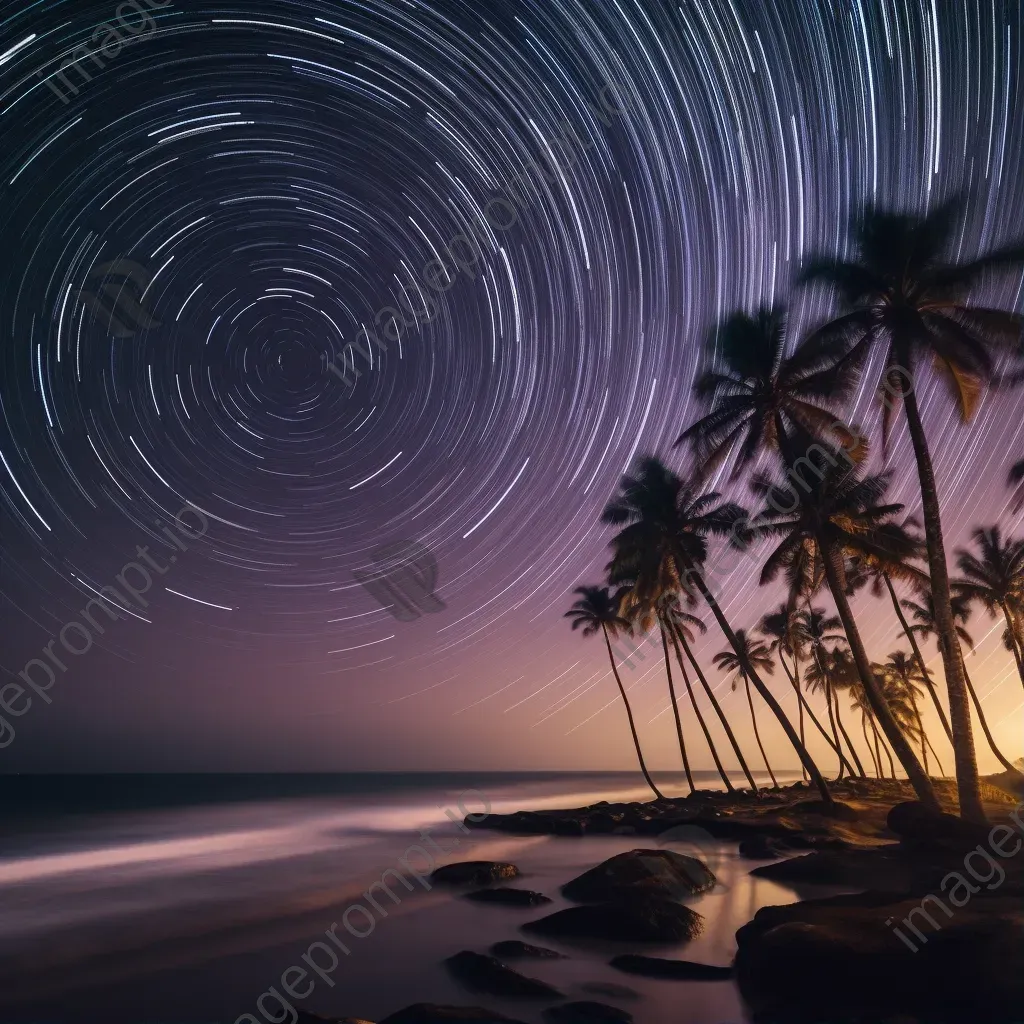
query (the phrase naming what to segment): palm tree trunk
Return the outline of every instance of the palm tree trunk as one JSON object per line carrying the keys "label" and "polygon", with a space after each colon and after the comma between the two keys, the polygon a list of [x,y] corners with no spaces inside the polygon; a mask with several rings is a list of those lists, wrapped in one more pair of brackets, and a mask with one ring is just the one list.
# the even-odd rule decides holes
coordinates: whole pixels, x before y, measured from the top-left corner
{"label": "palm tree trunk", "polygon": [[[807,701],[799,685],[799,679],[790,673],[787,665],[780,653],[780,660],[790,679],[791,683],[796,691],[801,708],[806,711],[807,715],[826,741],[839,756],[841,760],[840,775],[845,757],[835,741],[831,738]],[[803,743],[803,735],[800,739]]]}
{"label": "palm tree trunk", "polygon": [[862,731],[876,774],[876,778],[881,778],[881,766],[877,756],[877,752],[872,749],[872,743],[867,731],[867,716],[862,713]]}
{"label": "palm tree trunk", "polygon": [[880,735],[877,725],[873,719],[873,727],[876,738],[876,743],[880,743],[881,747],[889,764],[889,776],[893,779],[897,778],[893,756],[887,743],[884,737]]}
{"label": "palm tree trunk", "polygon": [[754,795],[759,795],[759,789],[751,773],[731,727],[704,673],[696,659],[685,637],[680,633],[678,638],[718,717],[728,738],[743,772]]}
{"label": "palm tree trunk", "polygon": [[[983,824],[987,821],[981,798],[980,783],[972,728],[969,699],[963,671],[963,664],[951,608],[951,595],[942,528],[940,507],[931,456],[918,405],[915,391],[912,385],[904,396],[904,409],[918,468],[934,610],[947,686],[958,793],[961,815],[969,820]],[[900,357],[905,367],[914,365],[907,358],[906,346],[901,346]],[[893,748],[903,763],[903,758],[899,746]],[[935,792],[929,787],[933,801]]]}
{"label": "palm tree trunk", "polygon": [[859,773],[860,777],[867,777],[863,766],[850,736],[845,728],[841,715],[840,701],[838,693],[833,686],[833,694],[835,702],[835,709],[836,721],[843,737],[852,755],[854,761]]}
{"label": "palm tree trunk", "polygon": [[911,646],[920,670],[941,723],[949,741],[952,745],[953,739],[951,729],[937,692],[935,685],[927,668],[917,641],[916,636],[906,619],[887,572],[882,575],[901,626]]}
{"label": "palm tree trunk", "polygon": [[754,731],[756,741],[766,768],[769,775],[772,781],[774,788],[779,788],[778,784],[766,755],[759,733],[755,711],[750,690],[749,681],[745,672],[741,672],[743,679]]}
{"label": "palm tree trunk", "polygon": [[[818,790],[822,800],[828,806],[832,806],[834,801],[822,774],[773,695],[753,667],[748,665],[750,677],[758,691],[780,723],[803,764],[807,769],[813,783]],[[717,601],[707,586],[702,574],[692,565],[685,565],[687,577],[693,580],[737,656],[744,659],[736,636]]]}
{"label": "palm tree trunk", "polygon": [[911,685],[908,689],[911,706],[916,720],[920,735],[922,754],[923,767],[926,774],[930,775],[927,748],[927,738],[922,718]]}
{"label": "palm tree trunk", "polygon": [[931,782],[892,714],[876,679],[848,600],[842,580],[842,556],[838,546],[818,539],[819,548],[822,552],[825,572],[838,614],[842,622],[866,695],[882,731],[905,770],[919,800],[935,813],[941,813],[940,805]]}
{"label": "palm tree trunk", "polygon": [[946,774],[938,755],[930,738],[927,738],[928,747],[929,747],[936,762],[939,777],[945,778]]}
{"label": "palm tree trunk", "polygon": [[964,678],[982,729],[988,743],[993,753],[1006,770],[1022,774],[1002,753],[996,745],[993,738],[979,698],[964,664]]}
{"label": "palm tree trunk", "polygon": [[833,737],[833,744],[838,754],[840,761],[837,777],[837,781],[842,780],[844,767],[845,766],[850,776],[854,776],[854,770],[845,757],[836,725],[833,707],[831,683],[825,675],[825,696],[829,722]]}
{"label": "palm tree trunk", "polygon": [[1009,607],[1003,601],[1002,608],[1007,625],[1007,628],[1011,642],[1011,648],[1022,684],[1024,686],[1024,661],[1021,654],[1020,643],[1017,633],[1016,624],[1015,620],[1010,611]]}
{"label": "palm tree trunk", "polygon": [[672,674],[664,623],[659,618],[659,623],[670,696],[680,750],[685,774],[691,797],[696,792],[686,749]]}
{"label": "palm tree trunk", "polygon": [[736,790],[723,766],[704,718],[695,697],[688,672],[682,657],[678,639],[679,627],[676,623],[671,623],[671,633],[675,654],[694,712],[705,738],[719,774],[728,792],[732,793]]}
{"label": "palm tree trunk", "polygon": [[614,676],[620,692],[626,711],[633,740],[641,771],[647,783],[658,799],[664,799],[663,795],[656,786],[647,768],[642,752],[631,708],[618,672],[610,644],[607,627],[602,626],[607,649]]}
{"label": "palm tree trunk", "polygon": [[[798,650],[794,647],[793,654],[793,681],[798,700],[799,716],[799,726],[798,730],[801,741],[806,745],[805,730],[805,707],[806,703],[802,695],[800,687],[800,668]],[[801,765],[802,777],[803,782],[808,780],[806,769]],[[782,655],[780,649],[780,660],[782,660]]]}

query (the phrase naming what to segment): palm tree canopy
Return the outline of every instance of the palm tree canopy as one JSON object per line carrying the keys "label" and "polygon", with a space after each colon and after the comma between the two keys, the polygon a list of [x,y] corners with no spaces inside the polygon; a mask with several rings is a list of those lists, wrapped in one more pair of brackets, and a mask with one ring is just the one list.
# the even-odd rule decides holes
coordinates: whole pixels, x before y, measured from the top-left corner
{"label": "palm tree canopy", "polygon": [[800,614],[789,602],[782,602],[775,611],[765,614],[758,627],[760,632],[768,641],[769,650],[773,652],[780,651],[790,655],[801,655],[806,642],[800,631]]}
{"label": "palm tree canopy", "polygon": [[565,616],[572,619],[571,629],[582,628],[582,635],[589,637],[604,628],[610,636],[631,632],[631,625],[628,619],[621,614],[621,593],[612,594],[608,587],[592,586],[580,586],[573,592],[580,595]]}
{"label": "palm tree canopy", "polygon": [[612,540],[613,557],[608,567],[609,578],[614,584],[628,580],[639,595],[654,598],[668,590],[690,594],[685,575],[689,569],[703,565],[708,553],[707,536],[731,534],[736,523],[746,518],[745,509],[734,503],[722,502],[718,493],[702,491],[694,481],[685,480],[652,455],[639,459],[635,469],[620,481],[618,493],[604,509],[601,521],[623,527]]}
{"label": "palm tree canopy", "polygon": [[737,311],[722,321],[710,334],[707,345],[711,365],[699,376],[694,390],[707,409],[705,415],[681,433],[675,444],[690,440],[701,474],[706,474],[734,450],[738,450],[732,478],[737,477],[765,448],[780,452],[786,460],[786,436],[798,431],[815,438],[832,438],[837,420],[833,405],[849,394],[854,378],[839,361],[840,350],[830,351],[827,346],[799,350],[786,357],[786,310],[779,306],[761,309],[753,315]]}
{"label": "palm tree canopy", "polygon": [[774,663],[769,647],[762,641],[754,638],[747,629],[737,629],[735,633],[738,651],[730,647],[714,655],[712,661],[720,669],[727,672],[742,672],[744,661],[759,672],[763,670],[769,674],[774,674]]}
{"label": "palm tree canopy", "polygon": [[[966,262],[951,262],[946,255],[953,249],[954,229],[963,204],[957,196],[923,216],[890,212],[869,206],[853,223],[854,257],[850,260],[827,256],[812,256],[805,265],[801,280],[826,282],[836,288],[846,311],[809,338],[810,348],[844,346],[844,363],[860,368],[876,343],[887,347],[882,378],[891,394],[904,393],[895,377],[913,374],[918,363],[933,362],[945,381],[964,421],[973,414],[982,383],[993,378],[995,351],[1019,346],[1022,319],[1018,313],[978,306],[969,300],[971,290],[989,269],[1024,263],[1024,242],[1007,246]],[[883,427],[886,435],[893,403],[887,403]]]}
{"label": "palm tree canopy", "polygon": [[972,539],[978,547],[978,554],[964,549],[956,549],[957,565],[964,578],[953,582],[954,591],[970,600],[979,601],[992,615],[1006,607],[1016,609],[1024,599],[1024,540],[1003,537],[999,525],[977,529],[972,532]]}
{"label": "palm tree canopy", "polygon": [[[924,638],[939,637],[939,630],[935,616],[934,600],[931,592],[925,592],[919,595],[919,600],[901,599],[901,605],[910,612],[915,624],[911,626],[911,630]],[[971,615],[970,601],[964,594],[954,593],[951,598],[951,608],[956,631],[959,638],[973,650],[975,645],[972,637],[964,627]]]}

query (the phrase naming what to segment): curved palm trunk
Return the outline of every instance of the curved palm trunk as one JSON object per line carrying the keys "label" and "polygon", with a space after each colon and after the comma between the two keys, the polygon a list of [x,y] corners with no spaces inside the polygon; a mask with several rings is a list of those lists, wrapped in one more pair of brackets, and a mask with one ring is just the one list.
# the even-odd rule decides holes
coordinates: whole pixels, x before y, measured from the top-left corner
{"label": "curved palm trunk", "polygon": [[[797,697],[798,707],[798,733],[802,744],[806,744],[804,705],[797,676],[799,669],[798,660],[794,652],[794,671],[790,670],[785,660],[781,644],[778,650],[779,659],[790,682],[793,686]],[[807,778],[806,769],[802,766],[802,778],[805,782]]]}
{"label": "curved palm trunk", "polygon": [[619,675],[610,644],[607,628],[602,626],[607,649],[614,676],[620,692],[627,714],[630,729],[637,755],[640,769],[647,783],[658,799],[664,799],[663,795],[656,786],[648,770],[643,756],[630,705]]}
{"label": "curved palm trunk", "polygon": [[703,715],[697,703],[688,672],[685,666],[679,644],[678,635],[679,627],[672,623],[671,634],[676,658],[695,714],[705,738],[717,769],[727,791],[733,793],[735,789],[723,766],[708,728]]}
{"label": "curved palm trunk", "polygon": [[937,692],[935,685],[927,668],[917,641],[916,636],[906,619],[887,572],[882,575],[903,631],[910,644],[929,693],[943,728],[951,745],[953,741],[951,729]]}
{"label": "curved palm trunk", "polygon": [[774,788],[778,789],[778,783],[766,755],[759,733],[755,711],[750,690],[749,681],[745,672],[741,672],[743,679],[755,737],[760,752],[766,768]]}
{"label": "curved palm trunk", "polygon": [[911,705],[919,731],[921,744],[923,767],[926,774],[930,775],[927,747],[927,738],[923,722],[912,687],[909,690]]}
{"label": "curved palm trunk", "polygon": [[851,738],[846,729],[841,716],[841,707],[838,692],[833,686],[833,695],[835,702],[835,709],[836,721],[840,731],[849,749],[861,778],[866,777],[863,765],[856,750]]}
{"label": "curved palm trunk", "polygon": [[877,750],[873,750],[871,740],[867,731],[867,719],[866,715],[862,713],[862,731],[876,774],[876,778],[881,778],[881,766],[877,754]]}
{"label": "curved palm trunk", "polygon": [[[829,806],[833,805],[834,801],[822,774],[786,716],[783,710],[756,671],[752,666],[748,666],[751,679],[760,694],[779,721],[802,763],[806,768],[824,803]],[[694,582],[737,656],[744,659],[736,636],[717,601],[707,586],[702,574],[691,565],[687,565],[687,576]]]}
{"label": "curved palm trunk", "polygon": [[[913,385],[904,396],[904,409],[918,468],[934,610],[947,686],[958,793],[961,815],[967,819],[979,823],[987,823],[982,801],[968,695],[959,643],[952,614],[950,588],[942,528],[940,507],[929,447],[920,414],[915,391]],[[907,357],[906,346],[901,346],[900,357],[905,367],[914,365]],[[903,757],[900,748],[893,746],[902,763]]]}
{"label": "curved palm trunk", "polygon": [[904,768],[919,800],[935,813],[940,813],[941,808],[933,787],[905,736],[893,716],[875,677],[842,582],[842,556],[837,546],[822,544],[819,538],[827,580],[869,702],[884,735],[888,739],[897,758]]}
{"label": "curved palm trunk", "polygon": [[945,778],[946,774],[938,755],[930,738],[927,738],[928,746],[936,762],[939,777]]}
{"label": "curved palm trunk", "polygon": [[825,679],[825,695],[828,718],[833,737],[833,743],[840,760],[837,776],[837,782],[843,778],[844,766],[851,777],[855,774],[853,767],[846,758],[842,747],[835,720],[832,696],[832,687],[826,674]]}
{"label": "curved palm trunk", "polygon": [[[780,660],[796,691],[800,705],[822,736],[840,758],[840,777],[842,772],[842,766],[846,761],[845,757],[833,738],[829,736],[828,732],[817,717],[807,701],[799,685],[799,679],[791,674],[787,665],[780,652]],[[849,772],[852,774],[852,767]]]}
{"label": "curved palm trunk", "polygon": [[1002,754],[996,745],[993,738],[979,698],[964,664],[963,672],[966,684],[974,705],[982,730],[993,753],[1006,770],[1019,774],[1023,774]]}
{"label": "curved palm trunk", "polygon": [[728,738],[753,794],[758,795],[759,789],[749,769],[737,740],[727,719],[685,637],[680,632],[679,640],[717,715]]}
{"label": "curved palm trunk", "polygon": [[1004,601],[1001,606],[1004,614],[1011,642],[1011,648],[1022,684],[1024,686],[1024,663],[1020,648],[1020,641],[1017,633],[1016,622],[1008,607]]}
{"label": "curved palm trunk", "polygon": [[673,679],[664,623],[659,619],[659,623],[670,696],[680,750],[685,774],[691,797],[696,792],[686,749]]}
{"label": "curved palm trunk", "polygon": [[897,778],[893,756],[888,745],[883,736],[881,736],[873,718],[872,720],[872,727],[875,734],[876,742],[884,753],[889,765],[889,777],[893,779]]}

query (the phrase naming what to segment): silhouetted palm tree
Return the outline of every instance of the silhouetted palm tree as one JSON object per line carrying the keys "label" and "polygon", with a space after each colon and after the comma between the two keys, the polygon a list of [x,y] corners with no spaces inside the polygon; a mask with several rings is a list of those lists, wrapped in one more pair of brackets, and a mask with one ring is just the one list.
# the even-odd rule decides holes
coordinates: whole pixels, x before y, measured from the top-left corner
{"label": "silhouetted palm tree", "polygon": [[[754,316],[736,311],[714,328],[707,341],[713,364],[698,379],[693,390],[709,411],[681,434],[675,444],[690,440],[701,474],[705,474],[736,449],[733,479],[750,466],[762,451],[778,451],[786,465],[792,465],[797,455],[792,436],[798,433],[811,439],[837,440],[835,403],[847,395],[854,378],[838,364],[839,348],[798,349],[794,355],[786,356],[786,310],[781,307],[761,308]],[[849,431],[841,430],[839,441],[849,441]]]}
{"label": "silhouetted palm tree", "polygon": [[[635,577],[641,590],[646,586],[658,586],[662,562],[669,565],[677,581],[676,590],[690,595],[695,589],[707,604],[733,649],[739,651],[736,635],[704,578],[703,571],[708,552],[707,537],[711,535],[735,535],[737,524],[746,519],[745,511],[736,504],[722,502],[716,493],[703,493],[692,483],[685,482],[656,458],[648,456],[641,459],[635,471],[621,480],[618,495],[605,507],[603,521],[622,527],[610,543],[615,553],[609,569],[613,579],[629,576]],[[750,680],[779,721],[825,803],[830,806],[833,802],[823,776],[782,709],[754,667],[747,664],[745,668]]]}
{"label": "silhouetted palm tree", "polygon": [[[917,661],[911,658],[903,651],[898,650],[889,654],[887,661],[879,668],[888,678],[890,686],[888,692],[890,708],[893,704],[892,695],[898,693],[907,701],[915,722],[920,739],[923,765],[928,772],[928,740],[918,704],[919,689],[924,688],[924,679]],[[936,762],[941,775],[945,774],[936,753]]]}
{"label": "silhouetted palm tree", "polygon": [[[972,732],[968,695],[953,622],[940,507],[932,460],[915,389],[927,366],[937,367],[964,422],[972,417],[982,385],[992,378],[996,350],[1016,347],[1021,336],[1021,316],[1004,310],[979,307],[970,301],[971,289],[991,267],[1019,264],[1024,258],[1024,245],[1017,244],[965,263],[951,263],[945,254],[952,248],[954,223],[961,204],[955,201],[943,204],[924,217],[891,213],[869,207],[853,226],[854,260],[818,256],[807,263],[802,279],[827,282],[838,289],[845,312],[816,335],[811,344],[830,348],[840,341],[846,343],[845,365],[861,367],[873,349],[884,348],[882,376],[891,395],[900,394],[918,468],[931,581],[948,690],[961,814],[970,819],[985,822]],[[892,403],[888,403],[883,420],[883,449],[888,431]]]}
{"label": "silhouetted palm tree", "polygon": [[777,547],[768,555],[760,582],[771,583],[794,548],[812,542],[817,545],[829,586],[859,674],[879,724],[917,793],[918,799],[937,812],[940,808],[933,786],[887,706],[875,676],[847,596],[846,557],[872,555],[887,559],[907,553],[900,548],[904,535],[900,528],[888,529],[891,518],[903,510],[900,504],[881,504],[889,482],[883,475],[861,479],[855,470],[835,463],[822,469],[816,479],[804,482],[804,487],[760,485],[769,506],[758,515],[754,532],[781,538]]}
{"label": "silhouetted palm tree", "polygon": [[1024,540],[1003,537],[999,525],[973,530],[971,536],[978,549],[978,554],[965,549],[957,549],[957,564],[964,578],[953,583],[954,592],[981,603],[993,618],[999,610],[1005,618],[1007,646],[1013,654],[1021,681],[1024,686],[1024,655],[1022,651],[1021,617],[1024,612]]}
{"label": "silhouetted palm tree", "polygon": [[778,783],[768,760],[759,732],[755,710],[750,690],[748,671],[755,669],[761,669],[771,675],[774,671],[774,665],[768,648],[763,642],[752,639],[744,629],[735,630],[737,649],[731,648],[717,653],[712,660],[723,671],[736,673],[732,685],[734,691],[738,680],[742,677],[756,741],[766,768],[774,788],[778,788]]}
{"label": "silhouetted palm tree", "polygon": [[630,632],[630,622],[620,614],[620,601],[617,595],[613,597],[607,587],[583,586],[573,591],[580,596],[565,616],[572,619],[572,629],[582,628],[582,636],[589,637],[600,631],[604,637],[613,674],[625,707],[640,768],[646,781],[657,798],[663,798],[650,775],[645,763],[631,708],[617,669],[611,647],[610,636]]}
{"label": "silhouetted palm tree", "polygon": [[679,638],[685,634],[688,643],[692,643],[694,639],[693,629],[705,634],[707,628],[698,617],[683,610],[677,595],[667,595],[662,604],[662,615],[672,642],[676,657],[693,710],[702,731],[719,774],[728,792],[734,792],[734,787],[720,759],[714,742],[694,693],[689,674],[683,659]]}
{"label": "silhouetted palm tree", "polygon": [[[933,638],[937,639],[937,627],[931,593],[921,595],[920,600],[903,599],[902,604],[911,614],[916,623],[910,627],[914,634],[924,639]],[[1018,771],[1003,754],[994,741],[982,704],[967,670],[965,663],[964,668],[965,682],[987,742],[994,755],[1007,770]],[[951,604],[958,639],[973,651],[975,642],[964,626],[971,616],[970,599],[955,588]]]}

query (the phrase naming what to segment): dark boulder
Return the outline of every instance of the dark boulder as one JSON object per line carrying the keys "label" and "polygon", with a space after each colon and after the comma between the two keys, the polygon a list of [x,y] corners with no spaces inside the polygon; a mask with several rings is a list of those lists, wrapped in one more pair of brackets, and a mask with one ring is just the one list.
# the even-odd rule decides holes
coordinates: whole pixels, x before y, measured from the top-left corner
{"label": "dark boulder", "polygon": [[827,1020],[840,1024],[905,1016],[942,1024],[961,1024],[966,1020],[990,1023],[1020,1020],[1024,996],[1024,908],[1018,898],[980,895],[959,908],[940,903],[937,897],[909,897],[880,893],[863,893],[764,909],[737,932],[736,973],[740,991],[757,1021],[805,1024]]}
{"label": "dark boulder", "polygon": [[688,908],[669,900],[647,897],[634,899],[629,902],[594,904],[568,908],[521,926],[524,930],[547,936],[581,939],[599,939],[626,942],[680,942],[694,939],[703,929],[703,917]]}
{"label": "dark boulder", "polygon": [[497,887],[477,890],[465,894],[465,898],[480,902],[495,903],[512,906],[530,907],[552,902],[550,898],[540,893],[530,890],[512,887]]}
{"label": "dark boulder", "polygon": [[523,976],[494,957],[469,951],[462,951],[445,960],[445,965],[455,977],[469,988],[504,997],[547,998],[561,998],[561,992],[545,982]]}
{"label": "dark boulder", "polygon": [[917,800],[898,804],[891,808],[887,816],[887,827],[902,839],[925,845],[952,844],[969,848],[979,843],[988,843],[988,827],[973,824],[953,815],[931,811]]}
{"label": "dark boulder", "polygon": [[518,867],[510,863],[483,861],[468,861],[448,864],[434,870],[430,876],[432,881],[438,884],[482,886],[517,877],[519,873]]}
{"label": "dark boulder", "polygon": [[546,1009],[544,1013],[545,1019],[556,1024],[632,1024],[633,1016],[625,1010],[602,1003],[591,1001],[577,1001]]}
{"label": "dark boulder", "polygon": [[839,821],[854,822],[860,820],[861,815],[855,808],[836,800],[830,805],[821,800],[811,800],[795,803],[789,809],[789,813],[796,814],[816,815]]}
{"label": "dark boulder", "polygon": [[559,958],[566,958],[564,954],[547,948],[533,945],[517,940],[505,940],[493,944],[490,948],[490,952],[496,957],[505,959],[520,958],[554,959]]}
{"label": "dark boulder", "polygon": [[562,886],[561,891],[567,898],[581,902],[601,902],[618,900],[638,895],[651,895],[666,899],[675,900],[705,892],[713,888],[716,882],[715,876],[700,860],[664,849],[638,849],[614,856]]}
{"label": "dark boulder", "polygon": [[742,858],[755,860],[764,859],[776,859],[784,855],[778,843],[766,835],[758,835],[742,840],[739,845],[739,854]]}
{"label": "dark boulder", "polygon": [[477,1007],[449,1006],[421,1003],[402,1009],[382,1020],[379,1024],[523,1024],[523,1022],[515,1020],[497,1012]]}
{"label": "dark boulder", "polygon": [[730,967],[722,967],[679,960],[654,958],[635,954],[618,955],[609,962],[611,966],[624,972],[646,977],[691,981],[720,981],[732,978],[734,970]]}

